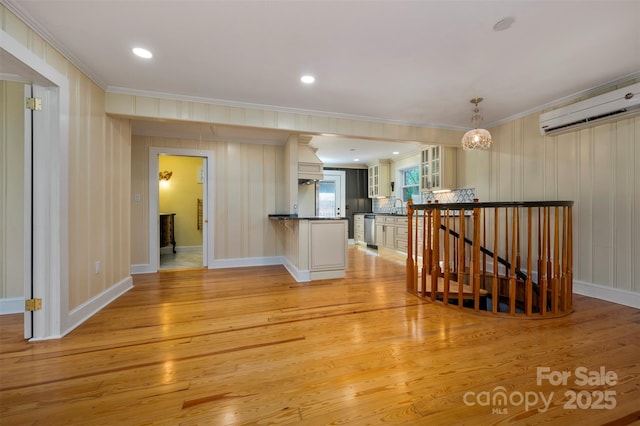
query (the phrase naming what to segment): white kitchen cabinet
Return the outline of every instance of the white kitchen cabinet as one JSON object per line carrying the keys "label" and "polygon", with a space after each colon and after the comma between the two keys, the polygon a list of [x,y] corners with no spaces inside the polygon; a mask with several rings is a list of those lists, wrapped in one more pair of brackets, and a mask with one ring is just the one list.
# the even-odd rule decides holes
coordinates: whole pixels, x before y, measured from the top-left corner
{"label": "white kitchen cabinet", "polygon": [[391,164],[390,160],[383,159],[374,164],[369,165],[368,170],[368,177],[369,181],[368,190],[368,198],[388,197],[391,193],[390,182],[391,182],[390,175]]}
{"label": "white kitchen cabinet", "polygon": [[355,244],[365,244],[364,233],[364,214],[354,214],[354,240]]}
{"label": "white kitchen cabinet", "polygon": [[425,192],[441,190],[451,190],[456,188],[456,162],[457,148],[449,146],[437,145],[433,145],[425,148],[421,153],[420,180],[420,191]]}
{"label": "white kitchen cabinet", "polygon": [[348,221],[344,219],[325,219],[286,218],[270,217],[276,228],[278,241],[283,241],[284,256],[286,268],[296,281],[303,282],[327,279],[344,278],[348,260]]}
{"label": "white kitchen cabinet", "polygon": [[398,231],[398,225],[397,221],[404,219],[406,224],[406,218],[401,218],[385,215],[376,215],[375,221],[376,231],[376,244],[379,250],[382,249],[387,249],[396,250],[396,234]]}
{"label": "white kitchen cabinet", "polygon": [[379,249],[385,246],[385,225],[382,221],[378,219],[378,216],[376,216],[375,223],[375,243],[378,248]]}

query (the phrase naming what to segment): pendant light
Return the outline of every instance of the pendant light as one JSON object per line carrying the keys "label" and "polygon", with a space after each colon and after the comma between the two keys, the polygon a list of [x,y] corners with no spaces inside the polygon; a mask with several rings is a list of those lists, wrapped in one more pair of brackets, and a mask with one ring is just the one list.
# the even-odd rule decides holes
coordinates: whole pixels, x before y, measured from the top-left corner
{"label": "pendant light", "polygon": [[475,105],[471,121],[474,125],[475,129],[466,132],[462,139],[462,146],[464,150],[488,150],[493,143],[490,132],[485,129],[479,128],[478,127],[483,118],[479,111],[478,105],[484,98],[479,97],[469,100]]}

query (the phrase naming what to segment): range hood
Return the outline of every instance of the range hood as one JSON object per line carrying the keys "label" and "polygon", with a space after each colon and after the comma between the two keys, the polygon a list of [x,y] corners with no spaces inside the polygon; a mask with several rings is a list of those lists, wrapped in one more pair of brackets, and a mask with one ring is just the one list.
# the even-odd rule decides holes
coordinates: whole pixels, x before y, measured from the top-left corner
{"label": "range hood", "polygon": [[310,137],[308,141],[298,144],[298,184],[305,184],[323,179],[323,164],[314,151],[308,144]]}

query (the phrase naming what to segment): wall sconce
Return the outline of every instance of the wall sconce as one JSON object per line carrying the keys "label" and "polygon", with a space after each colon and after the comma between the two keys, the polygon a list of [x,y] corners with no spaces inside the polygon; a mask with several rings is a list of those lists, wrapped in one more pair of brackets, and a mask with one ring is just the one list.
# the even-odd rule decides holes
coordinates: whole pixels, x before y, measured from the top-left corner
{"label": "wall sconce", "polygon": [[172,175],[172,172],[170,171],[163,171],[159,172],[159,180],[162,181],[169,181]]}

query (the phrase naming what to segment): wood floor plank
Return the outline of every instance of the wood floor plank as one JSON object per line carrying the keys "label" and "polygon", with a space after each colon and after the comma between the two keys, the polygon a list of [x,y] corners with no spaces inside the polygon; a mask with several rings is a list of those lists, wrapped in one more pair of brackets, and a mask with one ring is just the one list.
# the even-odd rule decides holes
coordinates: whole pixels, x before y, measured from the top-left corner
{"label": "wood floor plank", "polygon": [[[330,424],[498,424],[509,422],[532,424],[630,424],[637,418],[640,390],[640,310],[575,295],[575,314],[551,320],[522,320],[486,317],[423,301],[405,292],[404,261],[384,258],[357,247],[349,247],[349,266],[345,278],[297,284],[282,266],[165,272],[134,276],[134,288],[61,340],[29,343],[22,339],[22,315],[0,316],[0,424],[93,425]],[[501,386],[509,393],[543,392],[555,394],[547,410],[511,404],[500,414],[491,405],[465,404],[465,396],[490,393]],[[565,391],[585,392],[583,398],[604,390],[615,391],[616,407],[610,410],[585,408],[567,409]],[[618,375],[616,385],[575,385],[575,370],[580,366],[596,372],[602,367]],[[572,372],[567,384],[535,383],[538,367]]]}

